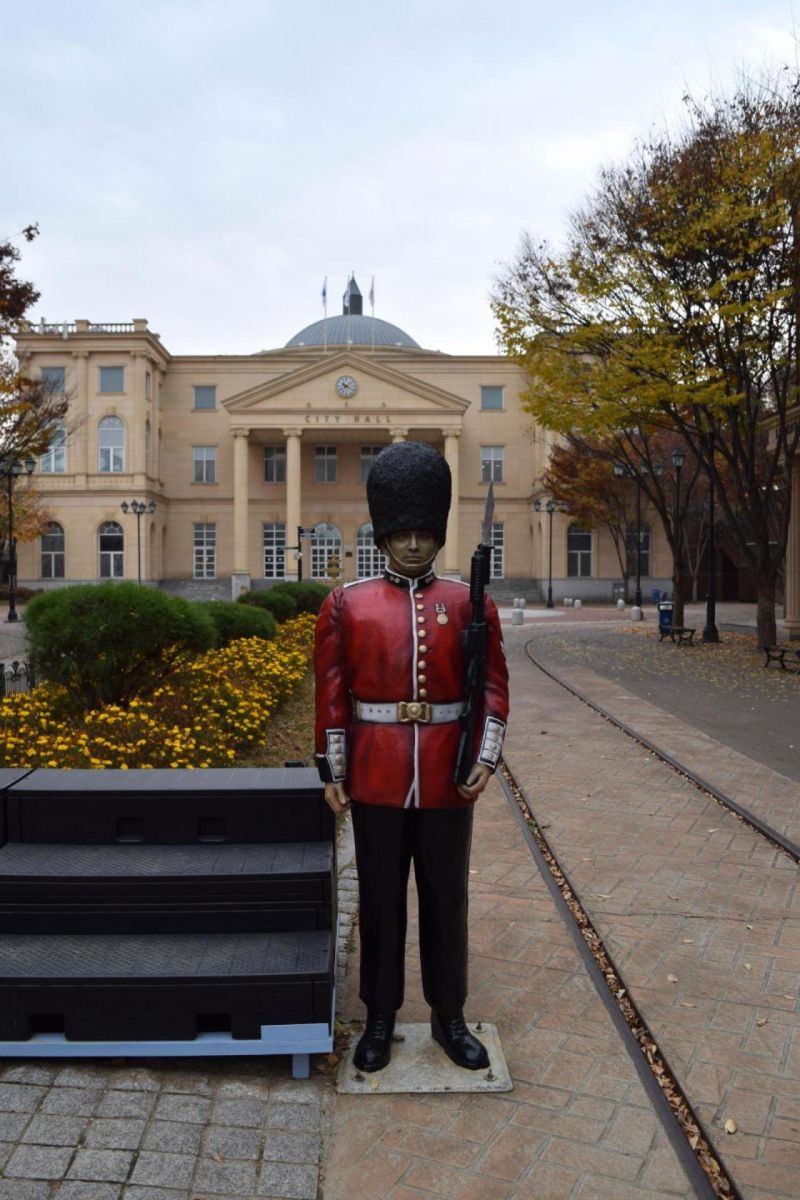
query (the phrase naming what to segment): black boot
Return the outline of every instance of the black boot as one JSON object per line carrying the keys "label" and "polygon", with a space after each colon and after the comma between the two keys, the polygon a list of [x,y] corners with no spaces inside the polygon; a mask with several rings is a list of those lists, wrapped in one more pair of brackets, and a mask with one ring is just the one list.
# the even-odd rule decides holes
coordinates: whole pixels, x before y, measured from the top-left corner
{"label": "black boot", "polygon": [[433,1039],[440,1045],[451,1060],[460,1067],[472,1070],[488,1069],[490,1063],[488,1054],[484,1046],[468,1029],[461,1012],[448,1017],[441,1013],[431,1012],[431,1028]]}
{"label": "black boot", "polygon": [[390,1060],[392,1039],[395,1023],[395,1014],[385,1014],[373,1009],[368,1009],[365,1030],[358,1042],[353,1059],[354,1065],[358,1070],[369,1073],[376,1072],[387,1066]]}

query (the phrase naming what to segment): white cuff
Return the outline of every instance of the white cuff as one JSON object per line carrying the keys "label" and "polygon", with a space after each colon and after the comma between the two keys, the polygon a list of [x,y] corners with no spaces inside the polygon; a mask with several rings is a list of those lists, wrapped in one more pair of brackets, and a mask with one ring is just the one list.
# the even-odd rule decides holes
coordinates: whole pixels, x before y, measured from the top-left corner
{"label": "white cuff", "polygon": [[501,754],[507,725],[499,718],[487,716],[485,722],[479,755],[478,762],[495,770]]}

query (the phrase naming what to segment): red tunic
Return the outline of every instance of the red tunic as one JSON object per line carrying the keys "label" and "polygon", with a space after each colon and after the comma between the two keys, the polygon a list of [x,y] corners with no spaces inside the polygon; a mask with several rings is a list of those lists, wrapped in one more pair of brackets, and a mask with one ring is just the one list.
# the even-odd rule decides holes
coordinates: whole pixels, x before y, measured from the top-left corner
{"label": "red tunic", "polygon": [[[389,706],[405,700],[454,705],[464,700],[464,659],[460,636],[473,617],[467,584],[438,578],[432,572],[414,581],[387,571],[384,575],[338,587],[325,600],[317,621],[314,660],[316,683],[316,758],[322,781],[343,780],[349,797],[361,803],[398,807],[461,807],[473,802],[459,795],[453,779],[460,728],[457,716],[440,724],[375,723],[357,718],[355,701]],[[494,769],[499,759],[508,711],[508,676],[497,609],[489,597],[485,598],[488,641],[484,710],[477,721],[474,759]]]}

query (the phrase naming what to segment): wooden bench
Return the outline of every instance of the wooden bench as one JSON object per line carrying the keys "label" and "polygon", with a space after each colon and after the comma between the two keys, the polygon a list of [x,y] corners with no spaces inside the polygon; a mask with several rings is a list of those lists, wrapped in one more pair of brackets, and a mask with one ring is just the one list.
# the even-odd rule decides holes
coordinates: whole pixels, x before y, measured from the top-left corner
{"label": "wooden bench", "polygon": [[693,639],[697,629],[681,626],[671,626],[670,628],[660,632],[660,643],[667,637],[670,637],[673,643],[679,645],[685,644],[693,645]]}
{"label": "wooden bench", "polygon": [[793,655],[800,661],[800,649],[791,645],[762,646],[761,648],[765,654],[764,668],[768,667],[772,661],[778,662],[781,668],[786,670],[787,668],[785,659],[787,655]]}

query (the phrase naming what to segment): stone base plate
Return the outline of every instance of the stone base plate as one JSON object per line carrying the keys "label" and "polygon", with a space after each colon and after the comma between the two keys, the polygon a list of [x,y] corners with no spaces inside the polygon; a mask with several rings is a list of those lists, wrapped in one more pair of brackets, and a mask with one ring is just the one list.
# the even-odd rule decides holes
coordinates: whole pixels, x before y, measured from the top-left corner
{"label": "stone base plate", "polygon": [[337,1092],[351,1094],[508,1092],[513,1087],[497,1029],[494,1024],[482,1023],[479,1030],[472,1022],[468,1026],[485,1045],[490,1058],[490,1070],[471,1071],[455,1066],[431,1037],[430,1024],[426,1023],[402,1023],[397,1025],[391,1060],[388,1066],[381,1071],[369,1074],[357,1072],[352,1061],[359,1034],[354,1035],[339,1068]]}

